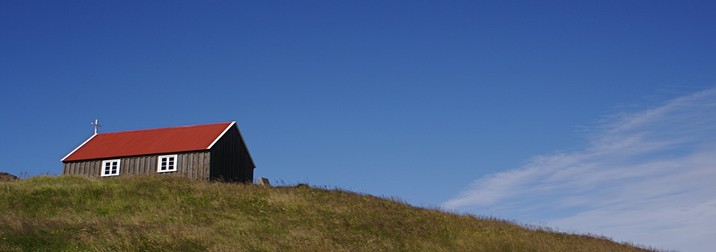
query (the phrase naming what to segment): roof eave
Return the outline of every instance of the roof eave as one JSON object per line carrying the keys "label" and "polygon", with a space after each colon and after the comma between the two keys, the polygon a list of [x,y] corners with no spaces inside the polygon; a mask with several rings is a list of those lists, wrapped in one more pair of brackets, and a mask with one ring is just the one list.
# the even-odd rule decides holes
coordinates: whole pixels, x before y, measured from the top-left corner
{"label": "roof eave", "polygon": [[210,150],[204,149],[197,149],[193,150],[170,151],[163,152],[150,153],[135,155],[130,155],[108,156],[102,156],[89,158],[85,158],[69,160],[63,159],[62,161],[67,163],[72,162],[76,162],[96,160],[118,159],[127,158],[137,157],[150,156],[167,155],[172,154],[195,153],[202,152],[207,152]]}
{"label": "roof eave", "polygon": [[73,150],[68,154],[61,159],[61,162],[63,162],[70,156],[78,150],[92,139],[97,135],[99,134],[95,133],[81,144]]}
{"label": "roof eave", "polygon": [[238,132],[243,145],[244,145],[245,148],[250,160],[253,167],[251,168],[255,168],[256,166],[253,160],[253,158],[251,154],[247,144],[246,145],[245,140],[242,134],[240,129],[238,128],[238,124],[237,126],[237,130]]}

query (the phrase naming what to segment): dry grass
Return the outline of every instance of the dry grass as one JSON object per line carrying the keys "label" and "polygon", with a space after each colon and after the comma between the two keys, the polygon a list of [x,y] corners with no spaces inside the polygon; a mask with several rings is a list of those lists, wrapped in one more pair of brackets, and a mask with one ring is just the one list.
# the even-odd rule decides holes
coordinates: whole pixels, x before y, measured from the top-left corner
{"label": "dry grass", "polygon": [[506,221],[447,213],[436,210],[417,208],[400,202],[338,190],[317,189],[306,186],[269,188],[250,185],[200,182],[176,178],[157,177],[100,179],[64,176],[60,177],[36,177],[25,181],[0,183],[0,251],[299,251],[643,251],[644,249],[593,236],[575,235],[525,228]]}

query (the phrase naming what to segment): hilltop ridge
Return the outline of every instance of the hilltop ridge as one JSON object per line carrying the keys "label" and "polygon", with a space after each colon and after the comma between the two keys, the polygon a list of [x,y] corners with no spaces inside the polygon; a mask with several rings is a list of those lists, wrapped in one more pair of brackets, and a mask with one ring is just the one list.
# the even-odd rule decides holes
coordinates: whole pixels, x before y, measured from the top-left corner
{"label": "hilltop ridge", "polygon": [[419,208],[397,201],[335,189],[314,188],[304,185],[289,187],[264,187],[252,185],[194,181],[182,178],[146,177],[99,179],[69,176],[52,177],[44,176],[21,181],[0,183],[0,251],[101,251],[110,250],[131,251],[186,250],[193,251],[406,251],[645,251],[645,249],[599,237],[569,234],[526,228],[503,220],[448,213],[439,210]]}

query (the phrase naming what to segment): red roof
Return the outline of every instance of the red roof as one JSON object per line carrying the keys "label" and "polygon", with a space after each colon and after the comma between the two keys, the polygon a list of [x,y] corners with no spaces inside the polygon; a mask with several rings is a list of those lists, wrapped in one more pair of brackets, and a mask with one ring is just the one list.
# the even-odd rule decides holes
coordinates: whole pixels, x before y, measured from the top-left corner
{"label": "red roof", "polygon": [[106,133],[101,133],[94,135],[61,160],[64,162],[96,159],[169,153],[174,153],[191,151],[208,150],[230,127],[234,125],[234,122],[221,123],[190,126],[164,128]]}

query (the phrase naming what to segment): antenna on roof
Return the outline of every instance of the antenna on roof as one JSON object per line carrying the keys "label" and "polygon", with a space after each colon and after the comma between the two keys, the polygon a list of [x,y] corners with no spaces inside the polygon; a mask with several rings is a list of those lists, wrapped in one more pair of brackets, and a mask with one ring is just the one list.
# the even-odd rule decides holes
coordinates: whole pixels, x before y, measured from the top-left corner
{"label": "antenna on roof", "polygon": [[98,119],[95,119],[94,122],[89,123],[94,126],[94,134],[97,134],[98,132],[98,128],[101,127],[101,126],[98,121]]}

